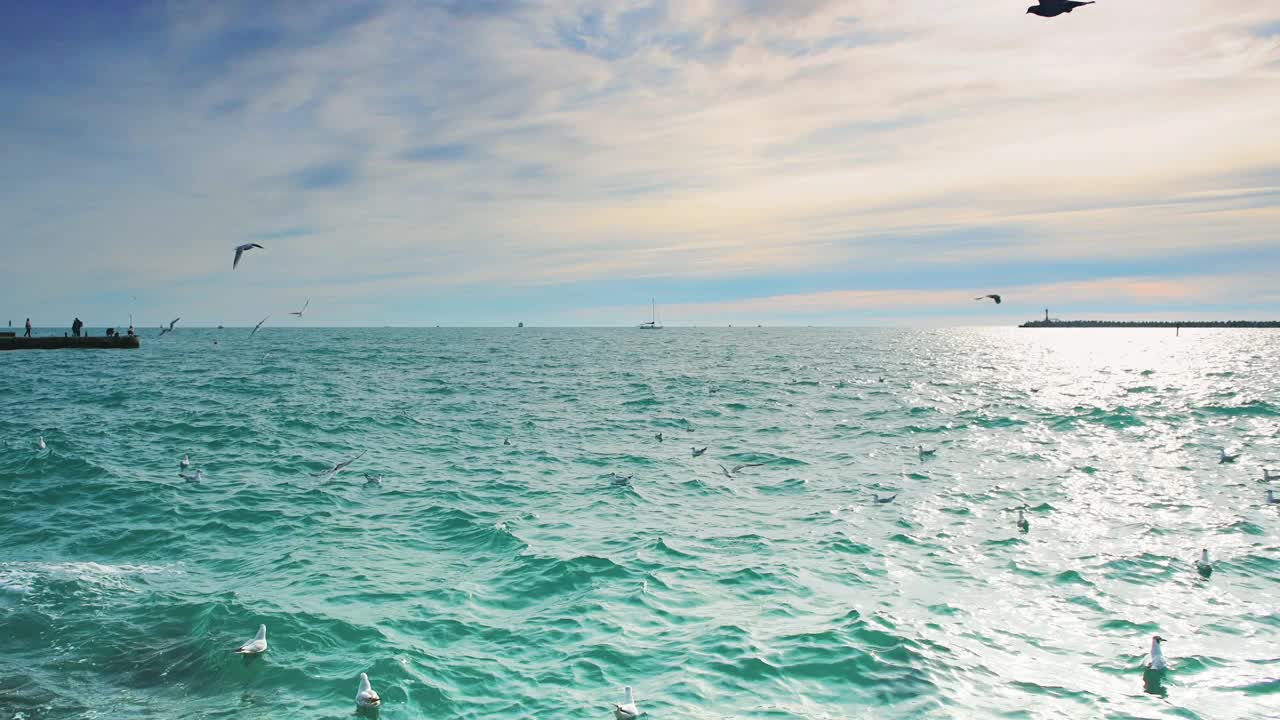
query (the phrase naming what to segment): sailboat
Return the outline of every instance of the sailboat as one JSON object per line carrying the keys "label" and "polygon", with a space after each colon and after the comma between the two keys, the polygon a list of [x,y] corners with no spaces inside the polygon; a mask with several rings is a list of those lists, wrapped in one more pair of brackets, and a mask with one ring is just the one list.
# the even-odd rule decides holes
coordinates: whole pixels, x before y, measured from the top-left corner
{"label": "sailboat", "polygon": [[662,329],[663,327],[657,319],[656,314],[656,304],[651,297],[651,320],[640,324],[639,329],[647,329],[651,330],[656,329]]}

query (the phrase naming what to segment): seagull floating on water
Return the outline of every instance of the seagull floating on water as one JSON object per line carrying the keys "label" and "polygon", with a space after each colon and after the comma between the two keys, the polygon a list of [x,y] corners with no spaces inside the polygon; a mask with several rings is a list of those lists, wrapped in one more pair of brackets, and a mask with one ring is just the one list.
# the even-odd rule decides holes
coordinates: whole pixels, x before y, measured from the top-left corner
{"label": "seagull floating on water", "polygon": [[663,434],[662,432],[658,432],[655,436],[656,440],[660,443],[663,442]]}
{"label": "seagull floating on water", "polygon": [[1213,571],[1213,567],[1209,557],[1209,553],[1207,549],[1202,549],[1200,557],[1195,564],[1197,570],[1202,577],[1209,578]]}
{"label": "seagull floating on water", "polygon": [[1023,509],[1019,509],[1017,522],[1016,524],[1020,531],[1025,533],[1029,531],[1029,522],[1025,517]]}
{"label": "seagull floating on water", "polygon": [[43,436],[39,436],[37,442],[37,448],[40,450],[45,450],[47,446]]}
{"label": "seagull floating on water", "polygon": [[351,464],[362,457],[368,451],[363,451],[352,459],[336,463],[328,470],[313,474],[313,477],[325,477],[327,480],[339,473]]}
{"label": "seagull floating on water", "polygon": [[621,704],[614,703],[616,720],[634,720],[645,714],[639,711],[635,702],[633,691],[629,685],[624,688],[624,702]]}
{"label": "seagull floating on water", "polygon": [[303,308],[300,310],[295,312],[291,312],[288,314],[294,315],[300,318],[302,318],[305,312],[309,305],[309,297],[304,304]]}
{"label": "seagull floating on water", "polygon": [[1219,462],[1220,464],[1233,463],[1239,458],[1240,452],[1238,449],[1233,452],[1229,452],[1227,448],[1220,448],[1220,457]]}
{"label": "seagull floating on water", "polygon": [[694,447],[691,448],[692,453],[692,457],[698,457],[702,455],[707,451],[708,447],[704,447],[700,449]]}
{"label": "seagull floating on water", "polygon": [[1089,4],[1094,4],[1094,0],[1039,0],[1039,4],[1029,7],[1025,13],[1032,14],[1047,18],[1055,17],[1064,13],[1069,13],[1076,8]]}
{"label": "seagull floating on water", "polygon": [[934,456],[937,452],[936,448],[927,448],[923,445],[918,445],[917,448],[918,454],[921,459]]}
{"label": "seagull floating on water", "polygon": [[1275,491],[1271,489],[1267,489],[1266,504],[1273,505],[1280,504],[1280,498],[1275,497]]}
{"label": "seagull floating on water", "polygon": [[180,468],[185,469],[190,467],[189,455],[184,455],[183,459],[179,462]]}
{"label": "seagull floating on water", "polygon": [[978,300],[992,299],[997,305],[1002,303],[1002,299],[1001,295],[997,294],[989,294],[979,297],[973,299]]}
{"label": "seagull floating on water", "polygon": [[355,698],[357,707],[362,709],[375,708],[379,707],[380,703],[380,699],[378,695],[372,688],[370,682],[366,673],[360,673],[359,680],[359,688]]}
{"label": "seagull floating on water", "polygon": [[510,446],[511,444],[509,440],[510,439],[504,439],[503,445],[506,446]]}
{"label": "seagull floating on water", "polygon": [[256,333],[265,322],[269,319],[270,315],[264,317],[260,322],[256,324],[254,328],[251,332],[251,337]]}
{"label": "seagull floating on water", "polygon": [[256,655],[265,652],[268,648],[266,637],[266,627],[263,623],[259,628],[254,638],[246,642],[233,652],[245,655]]}
{"label": "seagull floating on water", "polygon": [[364,476],[366,480],[366,485],[381,485],[383,480],[383,476],[379,474],[378,475],[365,473]]}
{"label": "seagull floating on water", "polygon": [[1161,637],[1157,635],[1152,638],[1150,657],[1150,661],[1147,667],[1152,670],[1161,671],[1168,669],[1160,644],[1166,641]]}
{"label": "seagull floating on water", "polygon": [[244,252],[253,249],[265,249],[260,244],[254,243],[246,243],[240,245],[235,248],[235,254],[233,262],[233,270],[237,267]]}
{"label": "seagull floating on water", "polygon": [[156,337],[161,337],[165,334],[173,331],[176,324],[181,319],[180,318],[176,318],[170,322],[167,328],[162,325],[160,334]]}
{"label": "seagull floating on water", "polygon": [[885,504],[893,502],[896,498],[897,494],[892,495],[890,496],[882,497],[877,494],[873,494],[874,502],[878,504]]}
{"label": "seagull floating on water", "polygon": [[198,468],[194,474],[182,473],[183,472],[178,473],[180,477],[190,483],[198,483],[202,481],[203,477],[203,470]]}

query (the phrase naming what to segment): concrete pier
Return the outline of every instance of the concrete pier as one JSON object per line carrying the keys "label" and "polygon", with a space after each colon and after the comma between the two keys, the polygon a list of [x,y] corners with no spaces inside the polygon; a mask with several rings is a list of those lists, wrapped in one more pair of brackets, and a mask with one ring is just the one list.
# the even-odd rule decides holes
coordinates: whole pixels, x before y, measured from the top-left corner
{"label": "concrete pier", "polygon": [[1020,325],[1021,328],[1161,328],[1168,329],[1191,328],[1228,329],[1247,328],[1266,328],[1275,329],[1280,328],[1280,321],[1121,321],[1099,320],[1071,320],[1047,319],[1028,321]]}
{"label": "concrete pier", "polygon": [[136,349],[140,347],[139,337],[124,336],[62,337],[57,336],[17,337],[0,336],[0,351],[13,350],[95,349]]}

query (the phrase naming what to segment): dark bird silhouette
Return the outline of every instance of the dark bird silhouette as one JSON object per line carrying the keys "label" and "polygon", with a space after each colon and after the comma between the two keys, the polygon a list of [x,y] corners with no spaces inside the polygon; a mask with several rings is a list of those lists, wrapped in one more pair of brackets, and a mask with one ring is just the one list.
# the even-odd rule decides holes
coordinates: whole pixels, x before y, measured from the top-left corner
{"label": "dark bird silhouette", "polygon": [[264,249],[263,246],[256,243],[246,243],[236,247],[233,263],[233,270],[237,267],[243,253],[251,249],[257,248],[258,249]]}
{"label": "dark bird silhouette", "polygon": [[176,324],[181,318],[175,318],[171,322],[167,328],[161,326],[161,333],[156,337],[160,337],[169,332],[173,331]]}
{"label": "dark bird silhouette", "polygon": [[251,332],[251,337],[256,333],[267,320],[271,316],[267,315],[269,316],[263,318],[260,322],[256,324],[254,329]]}
{"label": "dark bird silhouette", "polygon": [[997,294],[990,294],[979,297],[973,299],[978,300],[990,299],[994,300],[995,304],[1002,304],[1002,299],[1001,295]]}
{"label": "dark bird silhouette", "polygon": [[704,447],[700,449],[694,447],[691,449],[692,453],[692,457],[698,457],[702,455],[706,452],[708,448]]}
{"label": "dark bird silhouette", "polygon": [[1029,7],[1026,12],[1032,14],[1047,18],[1055,17],[1064,13],[1070,13],[1076,8],[1085,5],[1094,4],[1093,0],[1082,1],[1076,0],[1040,0],[1039,4]]}
{"label": "dark bird silhouette", "polygon": [[873,494],[873,498],[875,503],[880,504],[885,504],[893,502],[896,498],[897,495],[895,494],[891,496],[883,497],[877,494]]}

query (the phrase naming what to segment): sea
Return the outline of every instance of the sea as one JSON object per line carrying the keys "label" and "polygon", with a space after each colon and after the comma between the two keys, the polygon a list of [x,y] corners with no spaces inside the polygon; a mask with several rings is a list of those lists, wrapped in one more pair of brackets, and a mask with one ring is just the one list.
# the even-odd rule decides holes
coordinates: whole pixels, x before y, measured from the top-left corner
{"label": "sea", "polygon": [[[1280,505],[1266,505],[1262,466],[1280,467],[1280,333],[1265,330],[769,328],[291,328],[149,331],[139,350],[0,352],[0,719],[352,718],[359,673],[368,673],[386,719],[611,719],[627,685],[648,719],[1166,718],[1280,718]],[[269,651],[251,658],[231,652],[266,624]],[[1161,674],[1143,669],[1157,633],[1170,667]],[[1207,579],[1193,565],[1203,547],[1215,564]]]}

